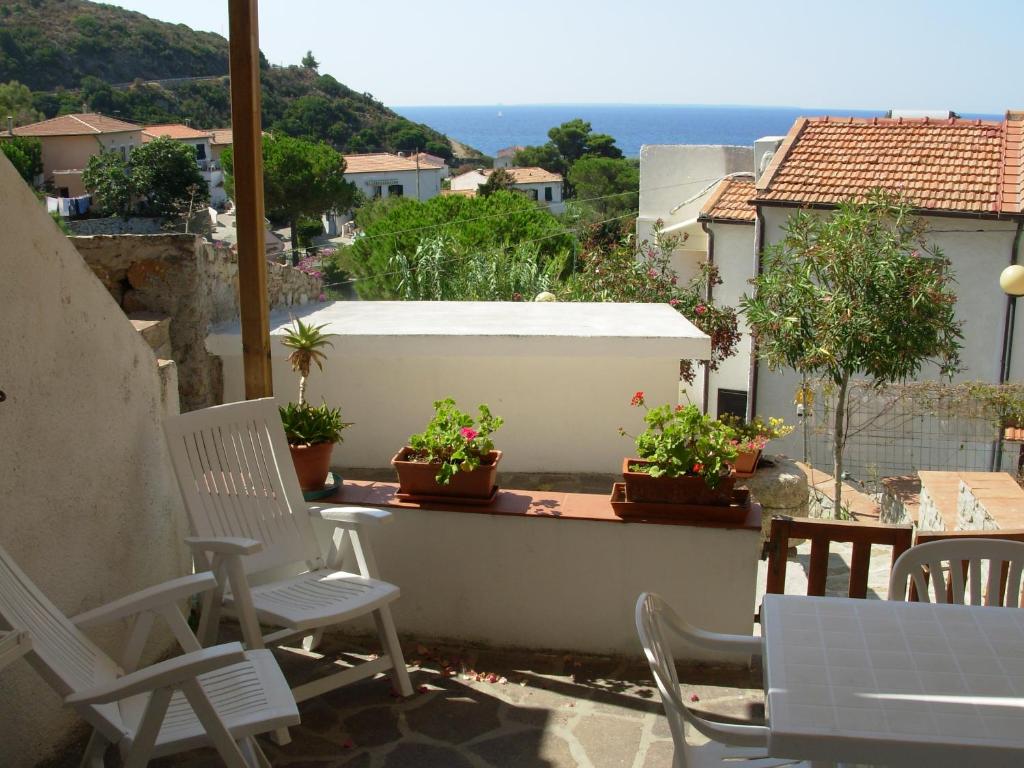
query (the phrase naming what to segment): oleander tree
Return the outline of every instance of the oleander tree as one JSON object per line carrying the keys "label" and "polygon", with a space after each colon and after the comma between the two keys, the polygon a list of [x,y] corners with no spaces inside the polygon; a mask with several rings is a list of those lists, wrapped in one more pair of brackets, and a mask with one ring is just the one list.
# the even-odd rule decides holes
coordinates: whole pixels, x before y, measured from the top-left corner
{"label": "oleander tree", "polygon": [[935,363],[943,374],[951,377],[959,368],[961,324],[955,317],[955,296],[950,264],[937,246],[927,244],[927,222],[914,214],[909,200],[875,189],[862,200],[842,202],[829,217],[802,210],[789,218],[782,240],[766,249],[761,274],[752,280],[753,292],[740,301],[760,357],[774,370],[790,367],[800,373],[822,377],[834,387],[835,405],[831,417],[835,510],[842,510],[843,455],[849,428],[848,410],[851,379],[862,376],[877,385],[901,382],[916,376],[926,363]]}
{"label": "oleander tree", "polygon": [[0,151],[4,154],[27,183],[32,184],[35,178],[43,172],[41,142],[38,138],[14,136],[0,141]]}

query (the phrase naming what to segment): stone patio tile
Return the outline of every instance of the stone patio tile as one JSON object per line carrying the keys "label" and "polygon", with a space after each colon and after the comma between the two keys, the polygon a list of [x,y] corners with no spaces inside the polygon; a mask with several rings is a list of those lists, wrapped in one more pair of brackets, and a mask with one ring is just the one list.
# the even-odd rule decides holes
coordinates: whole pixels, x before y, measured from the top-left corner
{"label": "stone patio tile", "polygon": [[396,711],[390,707],[381,706],[365,709],[345,718],[344,725],[345,729],[353,743],[359,748],[368,747],[373,747],[392,742],[397,741],[401,738],[401,733],[398,727],[398,719]]}
{"label": "stone patio tile", "polygon": [[501,725],[498,715],[499,700],[470,687],[466,687],[461,690],[433,692],[424,695],[429,701],[406,712],[406,722],[411,730],[435,740],[456,744],[470,741],[490,731],[498,729]]}
{"label": "stone patio tile", "polygon": [[493,768],[576,768],[579,764],[564,739],[550,731],[529,730],[508,734],[479,742],[468,747],[472,752],[485,760]]}
{"label": "stone patio tile", "polygon": [[674,755],[674,743],[670,740],[658,740],[650,743],[643,763],[642,768],[671,768]]}
{"label": "stone patio tile", "polygon": [[637,755],[643,730],[643,722],[593,714],[580,719],[572,731],[583,746],[594,768],[627,768],[632,766]]}
{"label": "stone patio tile", "polygon": [[403,743],[387,754],[383,768],[472,768],[472,763],[468,760],[455,749],[419,743]]}

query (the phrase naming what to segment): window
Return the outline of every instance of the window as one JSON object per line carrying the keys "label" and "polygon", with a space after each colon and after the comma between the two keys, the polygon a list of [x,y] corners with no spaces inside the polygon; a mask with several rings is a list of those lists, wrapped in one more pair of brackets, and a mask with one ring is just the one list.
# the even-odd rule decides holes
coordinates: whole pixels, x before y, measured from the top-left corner
{"label": "window", "polygon": [[372,198],[376,200],[381,199],[382,195],[382,187],[376,184],[373,188]]}
{"label": "window", "polygon": [[553,199],[553,192],[552,187],[546,186],[544,190],[544,200],[547,202],[551,202]]}
{"label": "window", "polygon": [[70,197],[69,191],[69,187],[58,187],[58,197],[65,198]]}
{"label": "window", "polygon": [[736,416],[740,418],[746,418],[748,392],[739,390],[723,389],[718,389],[717,416],[719,418],[728,413]]}
{"label": "window", "polygon": [[534,189],[527,189],[526,192],[529,198],[534,201],[538,201],[538,190]]}
{"label": "window", "polygon": [[194,146],[196,151],[196,156],[198,160],[206,160],[206,146],[202,144],[198,144]]}
{"label": "window", "polygon": [[119,149],[122,159],[125,160],[127,159],[127,147],[123,146],[120,146]]}
{"label": "window", "polygon": [[404,187],[400,184],[392,184],[388,186],[388,197],[402,197],[404,192]]}

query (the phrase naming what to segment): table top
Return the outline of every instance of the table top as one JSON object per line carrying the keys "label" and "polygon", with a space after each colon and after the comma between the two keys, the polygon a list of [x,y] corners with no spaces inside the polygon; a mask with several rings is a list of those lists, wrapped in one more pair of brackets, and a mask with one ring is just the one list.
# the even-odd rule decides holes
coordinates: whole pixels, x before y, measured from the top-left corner
{"label": "table top", "polygon": [[799,759],[937,766],[986,765],[1024,765],[1024,610],[906,602],[777,595],[765,595],[762,614],[770,755]]}

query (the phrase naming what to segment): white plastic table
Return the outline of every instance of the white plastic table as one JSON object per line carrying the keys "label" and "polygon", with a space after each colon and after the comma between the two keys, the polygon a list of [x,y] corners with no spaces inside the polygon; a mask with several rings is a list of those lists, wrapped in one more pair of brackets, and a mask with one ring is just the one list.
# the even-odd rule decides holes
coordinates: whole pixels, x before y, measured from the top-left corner
{"label": "white plastic table", "polygon": [[807,760],[856,762],[890,766],[1024,766],[1024,610],[1018,609],[766,594],[761,611],[770,755]]}

